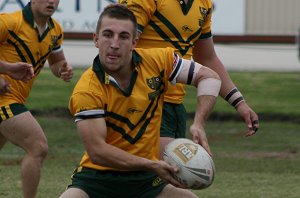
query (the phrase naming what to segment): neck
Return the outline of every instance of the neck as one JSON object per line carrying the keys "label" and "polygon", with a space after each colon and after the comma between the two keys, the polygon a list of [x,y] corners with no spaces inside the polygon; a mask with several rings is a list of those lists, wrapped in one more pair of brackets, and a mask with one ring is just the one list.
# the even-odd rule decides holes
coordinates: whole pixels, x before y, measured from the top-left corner
{"label": "neck", "polygon": [[48,21],[49,17],[42,17],[34,15],[34,20],[36,24],[40,27],[46,27],[46,25]]}
{"label": "neck", "polygon": [[134,69],[133,65],[129,65],[128,67],[124,67],[120,70],[116,72],[108,72],[108,74],[114,78],[117,82],[121,89],[122,88],[123,90],[127,90],[130,84],[132,75],[134,70]]}
{"label": "neck", "polygon": [[44,18],[38,17],[34,17],[34,20],[37,25],[37,29],[38,29],[40,35],[42,35],[46,29],[47,25],[48,17],[42,17]]}

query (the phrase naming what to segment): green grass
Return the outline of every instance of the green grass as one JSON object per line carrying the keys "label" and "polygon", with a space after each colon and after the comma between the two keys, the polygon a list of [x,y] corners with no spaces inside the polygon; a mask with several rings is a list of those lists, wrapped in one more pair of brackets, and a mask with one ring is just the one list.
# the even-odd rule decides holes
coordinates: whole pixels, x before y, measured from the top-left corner
{"label": "green grass", "polygon": [[[270,114],[285,114],[289,115],[300,116],[300,92],[297,90],[300,90],[300,74],[298,73],[260,72],[230,72],[230,76],[244,96],[248,103],[255,111],[259,113]],[[188,87],[187,94],[185,98],[185,102],[187,111],[192,112],[194,111],[195,104],[193,96],[195,95],[195,89],[192,87]],[[229,113],[234,112],[234,109],[230,106],[222,99],[218,98],[217,104],[213,112],[225,112]]]}
{"label": "green grass", "polygon": [[[246,138],[242,132],[245,128],[244,123],[229,121],[222,122],[210,120],[207,124],[206,130],[212,151],[217,173],[213,185],[205,190],[195,191],[200,197],[219,198],[279,198],[284,197],[295,198],[299,197],[300,191],[299,185],[300,181],[300,143],[300,122],[285,120],[285,122],[276,121],[272,122],[261,120],[260,129],[255,136]],[[50,70],[44,69],[36,82],[27,106],[37,112],[36,117],[46,133],[49,145],[49,154],[44,164],[42,177],[38,193],[38,198],[49,198],[58,197],[69,183],[72,172],[79,161],[83,152],[83,148],[78,136],[73,119],[66,114],[69,97],[76,82],[83,70],[75,69],[75,77],[71,83],[66,83],[50,75]],[[280,73],[230,72],[232,78],[244,95],[248,102],[258,113],[266,115],[274,114],[291,115],[296,118],[300,116],[299,74],[293,73]],[[21,160],[24,152],[14,145],[7,143],[0,153],[0,198],[12,198],[21,197],[21,185],[19,173]],[[195,105],[194,90],[189,87],[185,102],[188,112],[192,112]],[[214,113],[220,113],[224,112],[235,115],[234,109],[219,99]]]}

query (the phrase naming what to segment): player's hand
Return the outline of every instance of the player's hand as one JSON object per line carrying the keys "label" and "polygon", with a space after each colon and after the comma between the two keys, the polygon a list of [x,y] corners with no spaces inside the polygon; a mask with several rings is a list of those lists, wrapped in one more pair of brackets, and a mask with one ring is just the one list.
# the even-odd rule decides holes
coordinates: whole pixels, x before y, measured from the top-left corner
{"label": "player's hand", "polygon": [[0,77],[0,95],[5,94],[5,93],[10,92],[10,85],[4,78]]}
{"label": "player's hand", "polygon": [[33,66],[30,64],[22,62],[18,62],[16,63],[10,63],[7,74],[13,78],[17,80],[20,80],[27,83],[29,81],[34,77],[34,73]]}
{"label": "player's hand", "polygon": [[179,171],[178,167],[173,166],[164,161],[157,161],[155,165],[153,170],[160,178],[168,183],[169,183],[176,187],[180,188],[184,188],[186,187],[177,180],[173,177],[173,174]]}
{"label": "player's hand", "polygon": [[236,108],[236,109],[241,118],[243,119],[247,126],[247,129],[246,136],[251,136],[255,134],[259,128],[259,119],[257,114],[249,107],[245,101],[242,101]]}
{"label": "player's hand", "polygon": [[62,79],[66,82],[70,82],[71,78],[72,80],[73,74],[73,70],[71,66],[66,62],[59,68],[59,72],[58,72],[61,79]]}
{"label": "player's hand", "polygon": [[205,131],[203,126],[194,124],[193,123],[190,127],[190,132],[192,135],[192,140],[196,143],[201,145],[208,153],[208,154],[212,156],[212,153],[209,146]]}

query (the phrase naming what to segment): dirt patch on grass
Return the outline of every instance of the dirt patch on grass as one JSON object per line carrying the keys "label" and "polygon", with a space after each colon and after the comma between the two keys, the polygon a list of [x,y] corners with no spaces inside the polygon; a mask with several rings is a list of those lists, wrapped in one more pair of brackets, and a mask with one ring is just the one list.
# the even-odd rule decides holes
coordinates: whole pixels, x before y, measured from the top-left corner
{"label": "dirt patch on grass", "polygon": [[262,158],[277,159],[295,159],[299,157],[298,153],[299,151],[295,149],[290,149],[290,150],[282,152],[243,152],[233,153],[229,153],[223,154],[227,157],[245,158],[248,159]]}
{"label": "dirt patch on grass", "polygon": [[[260,119],[260,120],[267,121],[276,121],[285,122],[300,123],[300,116],[296,115],[285,114],[277,113],[259,113],[258,115]],[[40,110],[34,109],[30,110],[33,115],[41,116],[58,117],[72,117],[72,116],[69,111],[68,108],[62,107],[56,107],[56,108],[45,110]],[[214,121],[241,121],[241,118],[235,113],[230,113],[214,112],[210,115],[209,120]],[[187,118],[189,119],[193,119],[194,117],[194,113],[187,113]]]}
{"label": "dirt patch on grass", "polygon": [[21,158],[19,159],[1,159],[0,165],[7,166],[13,166],[21,164],[22,160]]}
{"label": "dirt patch on grass", "polygon": [[[278,121],[283,122],[299,123],[300,125],[300,116],[291,114],[273,113],[258,113],[259,119],[266,122]],[[214,121],[241,121],[241,118],[235,113],[226,113],[218,112],[214,112],[210,115],[209,120]],[[193,119],[194,117],[194,113],[188,113],[187,115],[188,119]]]}

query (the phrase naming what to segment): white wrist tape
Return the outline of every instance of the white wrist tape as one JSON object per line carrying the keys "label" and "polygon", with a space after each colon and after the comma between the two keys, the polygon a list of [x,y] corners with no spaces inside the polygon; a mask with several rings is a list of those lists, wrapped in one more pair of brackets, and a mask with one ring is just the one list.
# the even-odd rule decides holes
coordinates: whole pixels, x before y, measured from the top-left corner
{"label": "white wrist tape", "polygon": [[209,95],[213,96],[218,97],[221,86],[221,80],[214,78],[207,78],[202,80],[198,83],[197,90],[197,96],[208,95]]}
{"label": "white wrist tape", "polygon": [[227,101],[228,101],[228,103],[235,107],[241,102],[245,100],[244,99],[242,95],[238,90],[237,88],[233,88],[225,97],[224,99]]}

